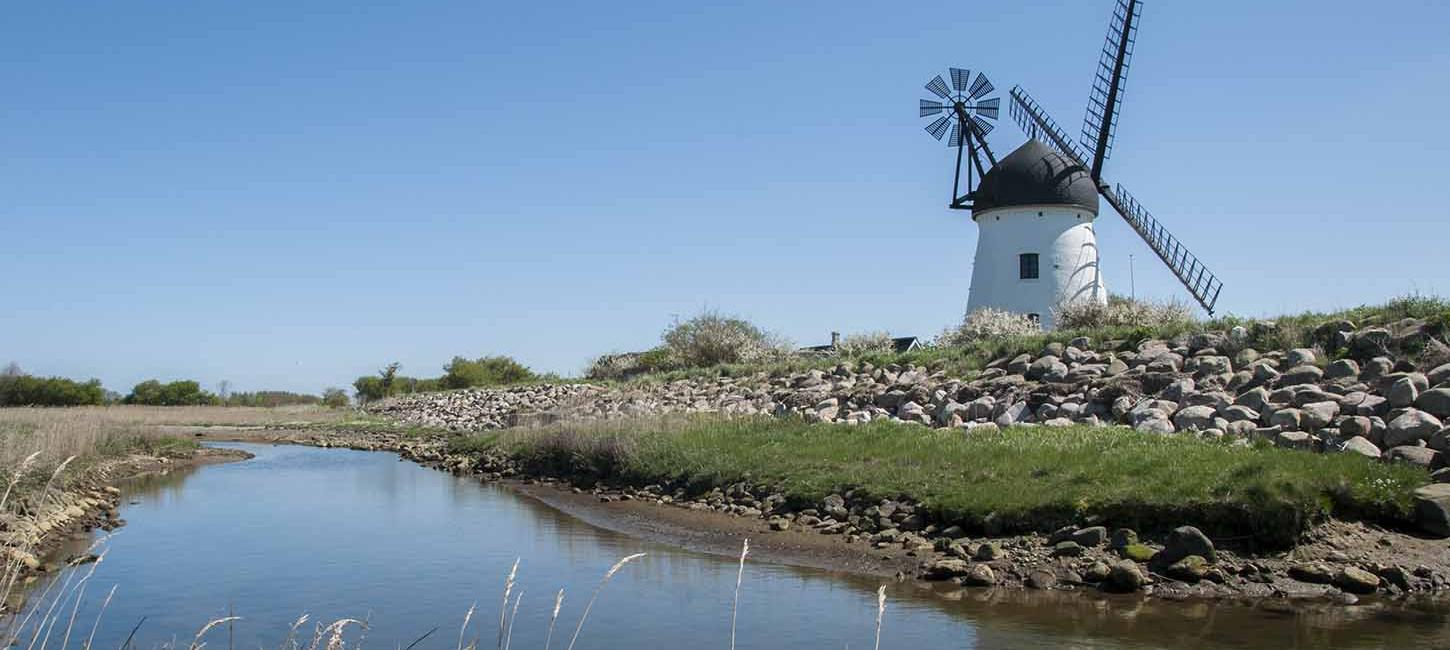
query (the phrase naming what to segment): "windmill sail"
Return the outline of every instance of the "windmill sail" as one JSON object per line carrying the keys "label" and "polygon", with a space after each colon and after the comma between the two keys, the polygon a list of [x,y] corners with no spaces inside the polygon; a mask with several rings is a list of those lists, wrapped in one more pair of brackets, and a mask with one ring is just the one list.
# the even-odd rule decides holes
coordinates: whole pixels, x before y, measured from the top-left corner
{"label": "windmill sail", "polygon": [[[1203,308],[1212,315],[1222,283],[1119,184],[1115,190],[1097,178],[1099,192],[1144,240]],[[1019,87],[1014,87],[1011,93],[1010,114],[1028,136],[1042,140],[1082,167],[1087,168],[1084,155],[1050,116]]]}
{"label": "windmill sail", "polygon": [[1144,240],[1209,314],[1213,313],[1222,284],[1207,268],[1119,184],[1113,189],[1102,189],[1101,194]]}
{"label": "windmill sail", "polygon": [[1141,9],[1140,0],[1118,0],[1106,40],[1100,56],[1100,63],[1088,101],[1081,142],[1093,155],[1090,172],[1093,179],[1100,180],[1103,163],[1110,155],[1128,69],[1132,57]]}

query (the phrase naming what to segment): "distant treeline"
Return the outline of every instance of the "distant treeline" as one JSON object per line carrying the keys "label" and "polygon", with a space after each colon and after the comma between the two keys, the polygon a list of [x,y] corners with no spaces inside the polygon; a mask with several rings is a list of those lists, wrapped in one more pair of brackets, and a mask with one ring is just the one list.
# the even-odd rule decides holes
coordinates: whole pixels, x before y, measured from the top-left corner
{"label": "distant treeline", "polygon": [[203,389],[198,381],[182,380],[165,383],[154,379],[137,383],[125,397],[105,390],[97,378],[82,382],[60,377],[38,377],[27,374],[12,362],[0,374],[0,407],[15,406],[74,406],[116,404],[163,406],[191,406],[200,405],[269,407],[320,404],[336,407],[349,405],[348,397],[342,389],[330,388],[322,396],[284,391],[235,392],[219,395]]}
{"label": "distant treeline", "polygon": [[387,365],[376,374],[359,377],[353,384],[357,398],[361,403],[396,395],[484,386],[497,386],[524,383],[549,378],[537,374],[527,367],[508,356],[490,356],[473,359],[457,356],[443,368],[445,374],[436,378],[417,378],[399,375],[401,364],[395,362]]}

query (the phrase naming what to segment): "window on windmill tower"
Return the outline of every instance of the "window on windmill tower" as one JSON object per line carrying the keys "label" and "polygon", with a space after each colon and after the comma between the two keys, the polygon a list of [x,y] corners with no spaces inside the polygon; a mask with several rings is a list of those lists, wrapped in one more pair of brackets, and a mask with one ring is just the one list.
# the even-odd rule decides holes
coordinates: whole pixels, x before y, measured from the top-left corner
{"label": "window on windmill tower", "polygon": [[1039,255],[1036,253],[1025,253],[1019,255],[1019,275],[1020,279],[1039,279]]}

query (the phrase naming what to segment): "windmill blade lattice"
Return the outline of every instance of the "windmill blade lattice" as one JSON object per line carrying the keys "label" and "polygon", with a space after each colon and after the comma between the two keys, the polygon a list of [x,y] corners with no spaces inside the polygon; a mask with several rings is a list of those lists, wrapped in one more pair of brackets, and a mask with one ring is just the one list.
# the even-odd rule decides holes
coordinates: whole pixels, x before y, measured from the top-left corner
{"label": "windmill blade lattice", "polygon": [[927,124],[925,130],[937,140],[942,140],[950,129],[951,136],[945,139],[949,147],[960,147],[972,145],[974,141],[986,146],[982,138],[995,128],[994,121],[1000,118],[1001,98],[983,98],[996,88],[984,73],[978,72],[974,80],[968,68],[949,68],[950,86],[942,75],[937,75],[925,85],[925,89],[940,99],[919,99],[919,116],[924,117],[939,116],[945,110],[948,115],[941,116]]}

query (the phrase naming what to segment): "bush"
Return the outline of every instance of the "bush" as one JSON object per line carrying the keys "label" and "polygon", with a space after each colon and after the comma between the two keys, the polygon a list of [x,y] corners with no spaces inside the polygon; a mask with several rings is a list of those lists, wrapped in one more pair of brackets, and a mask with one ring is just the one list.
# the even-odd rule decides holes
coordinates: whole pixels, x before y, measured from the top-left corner
{"label": "bush", "polygon": [[84,382],[58,377],[32,377],[16,369],[0,374],[0,406],[64,406],[97,405],[104,403],[106,395],[98,379],[92,379]]}
{"label": "bush", "polygon": [[667,355],[684,367],[708,367],[722,364],[743,363],[767,360],[784,354],[787,346],[748,321],[708,310],[686,321],[676,320],[662,335],[663,349]]}
{"label": "bush", "polygon": [[349,406],[350,401],[346,393],[342,388],[331,387],[324,390],[321,403],[331,408],[343,408]]}
{"label": "bush", "polygon": [[889,333],[883,331],[846,335],[835,347],[835,354],[841,357],[850,358],[856,358],[868,355],[896,352],[895,343]]}
{"label": "bush", "polygon": [[444,367],[445,375],[439,380],[442,387],[446,389],[453,389],[484,386],[493,386],[513,384],[534,380],[537,376],[530,369],[507,356],[482,357],[475,360],[471,360],[458,356]]}
{"label": "bush", "polygon": [[163,406],[210,405],[221,403],[218,397],[202,389],[197,381],[181,380],[163,384],[157,380],[153,379],[138,383],[122,402],[128,404]]}
{"label": "bush", "polygon": [[1002,340],[1034,335],[1041,333],[1040,323],[1026,315],[989,308],[981,308],[966,314],[961,325],[944,333],[938,341],[941,345],[954,346],[964,346],[983,341]]}
{"label": "bush", "polygon": [[1075,302],[1054,307],[1055,326],[1059,329],[1069,330],[1120,327],[1145,328],[1152,330],[1176,328],[1191,324],[1194,320],[1193,309],[1186,304],[1176,300],[1157,302],[1146,300],[1137,300],[1120,296],[1110,296],[1107,305],[1089,301]]}

